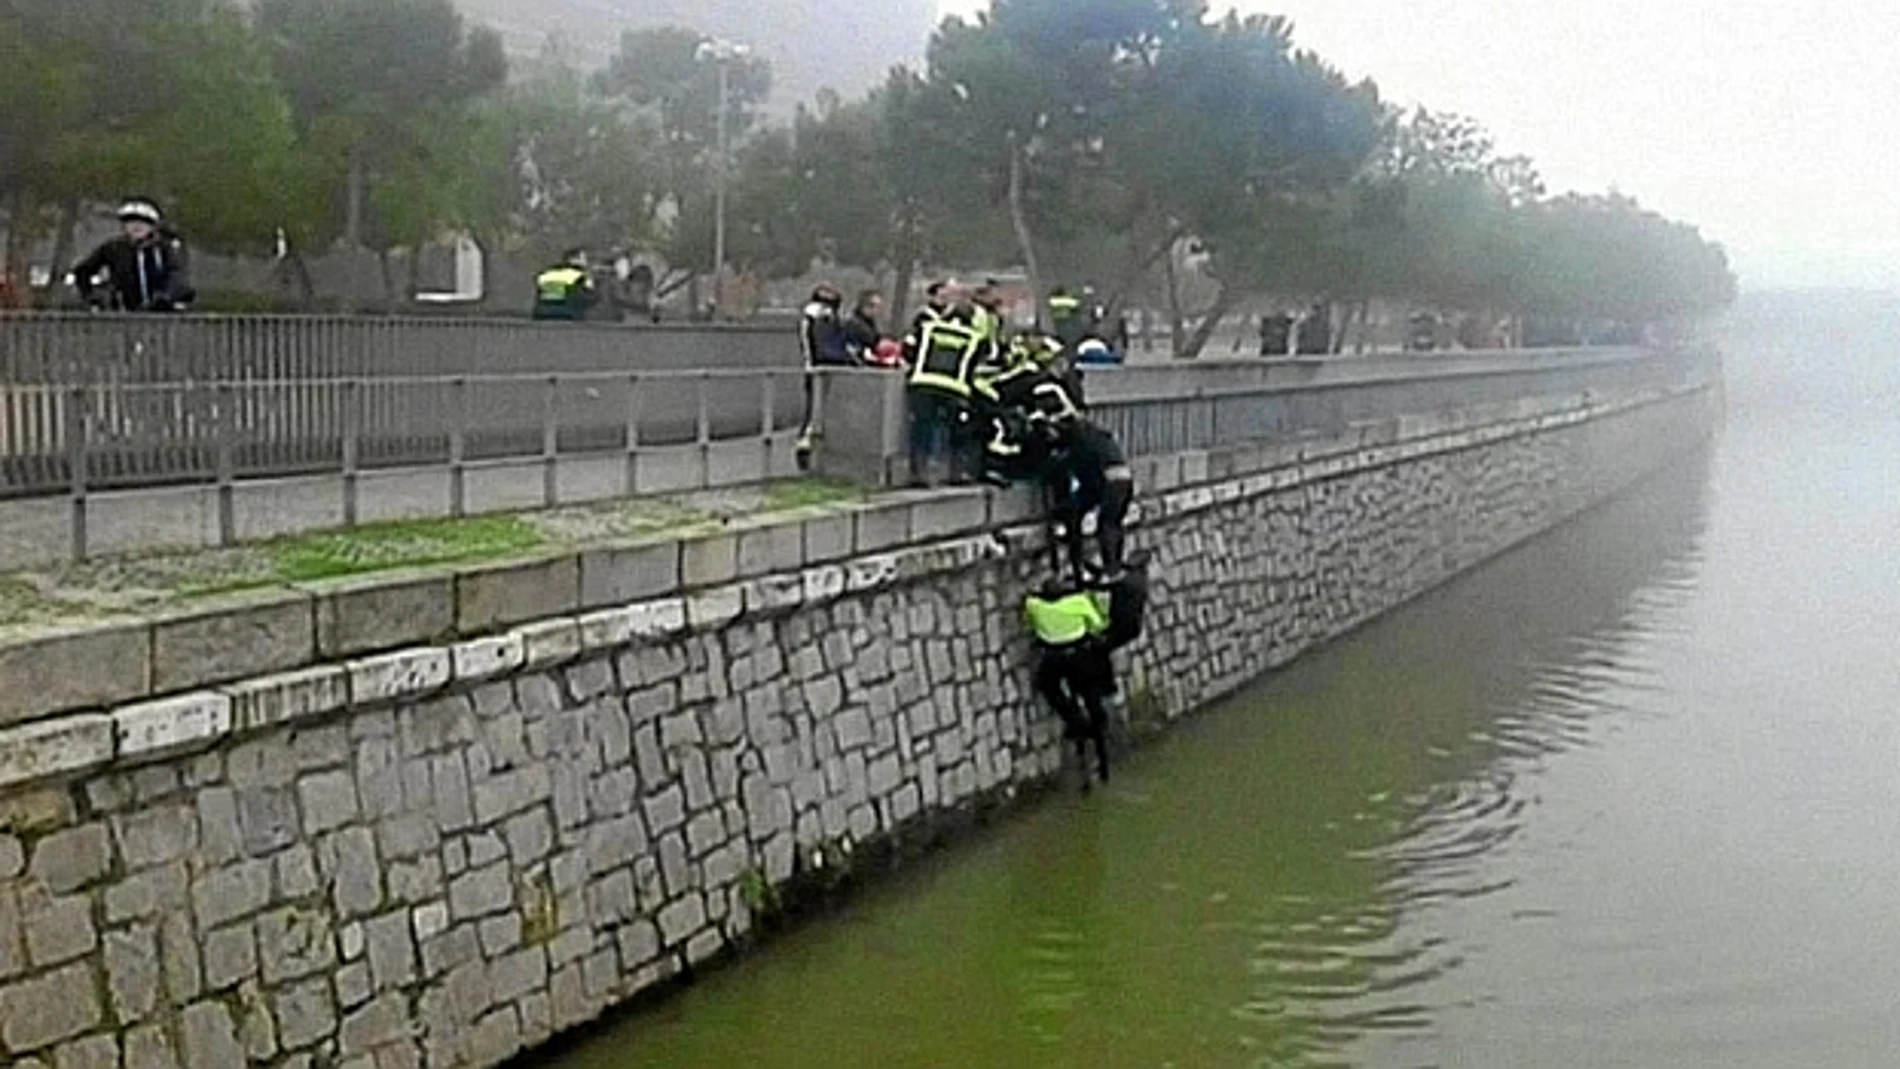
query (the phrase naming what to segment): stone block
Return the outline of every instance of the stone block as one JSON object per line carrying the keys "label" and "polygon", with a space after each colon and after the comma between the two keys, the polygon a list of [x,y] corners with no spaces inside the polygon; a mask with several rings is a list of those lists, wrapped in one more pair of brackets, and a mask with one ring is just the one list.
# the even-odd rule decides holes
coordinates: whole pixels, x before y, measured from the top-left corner
{"label": "stone block", "polygon": [[521,639],[525,652],[524,670],[537,671],[566,664],[578,658],[583,650],[581,632],[578,622],[572,618],[563,617],[537,621],[521,627],[515,632]]}
{"label": "stone block", "polygon": [[682,552],[680,542],[669,540],[654,542],[638,542],[607,546],[586,551],[579,557],[581,608],[590,610],[627,605],[675,593],[680,587],[682,575]]}
{"label": "stone block", "polygon": [[687,894],[663,908],[656,919],[663,943],[669,947],[678,947],[703,928],[707,922],[704,901],[697,892]]}
{"label": "stone block", "polygon": [[306,834],[314,836],[342,827],[356,820],[360,812],[353,771],[343,770],[305,776],[297,785],[303,816],[303,824]]}
{"label": "stone block", "polygon": [[579,557],[569,554],[527,561],[473,568],[455,574],[456,628],[461,634],[470,636],[490,632],[523,623],[576,613],[581,605]]}
{"label": "stone block", "polygon": [[22,916],[27,956],[34,967],[40,969],[56,966],[91,953],[99,944],[98,933],[94,925],[89,901],[83,894],[40,901]]}
{"label": "stone block", "polygon": [[195,808],[185,805],[147,807],[112,819],[120,857],[127,871],[136,871],[183,859],[197,848],[199,837]]}
{"label": "stone block", "polygon": [[198,874],[191,884],[193,911],[200,926],[206,929],[218,927],[262,909],[270,901],[272,864],[263,860],[248,860]]}
{"label": "stone block", "polygon": [[788,522],[781,518],[775,522],[760,523],[738,532],[737,566],[739,578],[750,578],[800,570],[804,563],[804,525],[798,522]]}
{"label": "stone block", "polygon": [[689,539],[680,543],[681,565],[681,585],[689,590],[729,583],[738,577],[738,535],[730,533],[721,533]]}
{"label": "stone block", "polygon": [[744,613],[755,616],[787,612],[798,608],[804,604],[804,576],[798,573],[773,575],[748,581],[744,585]]}
{"label": "stone block", "polygon": [[81,962],[0,989],[0,1043],[15,1056],[26,1055],[80,1035],[98,1026],[103,1018],[103,1009],[90,967]]}
{"label": "stone block", "polygon": [[900,555],[895,554],[881,554],[851,560],[847,566],[847,592],[853,594],[872,592],[890,585],[898,579],[901,569]]}
{"label": "stone block", "polygon": [[149,624],[118,621],[46,632],[0,641],[0,727],[64,711],[106,706],[143,697],[151,693],[152,636]]}
{"label": "stone block", "polygon": [[121,708],[110,714],[114,727],[116,757],[121,762],[150,760],[205,747],[230,734],[233,722],[232,701],[227,695],[213,691],[206,691]]}
{"label": "stone block", "polygon": [[935,541],[980,530],[988,523],[988,496],[982,491],[955,491],[937,494],[914,501],[911,506],[910,541],[916,543]]}
{"label": "stone block", "polygon": [[204,978],[208,988],[213,991],[225,990],[257,975],[259,966],[255,939],[250,924],[240,924],[211,932],[205,937],[203,951]]}
{"label": "stone block", "polygon": [[449,907],[452,919],[456,923],[502,913],[513,904],[514,890],[506,863],[499,863],[468,873],[451,882],[449,889]]}
{"label": "stone block", "polygon": [[152,627],[152,691],[166,693],[305,667],[316,659],[314,599],[300,591],[274,591],[229,599],[156,620]]}
{"label": "stone block", "polygon": [[216,688],[231,701],[233,732],[246,734],[285,724],[326,715],[349,705],[349,674],[339,666],[319,666],[302,670],[245,681]]}
{"label": "stone block", "polygon": [[855,518],[851,513],[842,512],[807,518],[803,523],[803,556],[806,564],[831,563],[841,561],[851,556],[854,551]]}
{"label": "stone block", "polygon": [[475,639],[457,644],[450,649],[452,674],[457,683],[471,683],[488,681],[518,670],[527,662],[527,648],[523,637],[518,631],[501,635]]}
{"label": "stone block", "polygon": [[349,675],[352,706],[359,707],[397,702],[424,696],[446,687],[452,679],[452,658],[447,648],[415,648],[347,662],[345,667]]}
{"label": "stone block", "polygon": [[689,627],[694,630],[703,632],[716,631],[737,619],[745,609],[744,588],[736,584],[699,591],[688,596],[686,600],[686,614]]}
{"label": "stone block", "polygon": [[[277,991],[273,1001],[278,1039],[284,1049],[292,1051],[311,1046],[333,1035],[338,1025],[336,1007],[332,999],[328,979],[316,978]],[[226,1063],[236,1065],[242,1062]]]}
{"label": "stone block", "polygon": [[116,744],[113,720],[105,714],[76,714],[22,726],[0,733],[0,789],[13,788],[40,780],[71,775],[107,764],[114,758]]}
{"label": "stone block", "polygon": [[456,622],[454,577],[444,572],[431,570],[339,579],[299,585],[298,589],[315,598],[316,644],[318,652],[325,658],[344,658],[440,642],[454,635]]}
{"label": "stone block", "polygon": [[885,551],[909,544],[912,539],[912,507],[909,501],[892,501],[871,504],[857,511],[853,516],[854,525],[853,540],[854,553],[860,555]]}

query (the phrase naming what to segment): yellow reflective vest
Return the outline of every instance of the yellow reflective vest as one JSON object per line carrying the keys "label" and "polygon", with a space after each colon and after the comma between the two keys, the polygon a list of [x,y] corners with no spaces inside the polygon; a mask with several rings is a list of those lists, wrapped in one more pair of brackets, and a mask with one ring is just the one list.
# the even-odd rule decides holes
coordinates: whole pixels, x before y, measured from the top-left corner
{"label": "yellow reflective vest", "polygon": [[911,386],[939,390],[968,400],[973,394],[975,373],[987,346],[983,335],[974,325],[955,318],[945,318],[926,324],[921,332],[916,358],[908,381]]}
{"label": "yellow reflective vest", "polygon": [[1098,595],[1084,592],[1078,592],[1053,600],[1046,599],[1035,593],[1025,600],[1025,615],[1029,626],[1039,642],[1047,647],[1058,648],[1073,646],[1106,631],[1109,623]]}

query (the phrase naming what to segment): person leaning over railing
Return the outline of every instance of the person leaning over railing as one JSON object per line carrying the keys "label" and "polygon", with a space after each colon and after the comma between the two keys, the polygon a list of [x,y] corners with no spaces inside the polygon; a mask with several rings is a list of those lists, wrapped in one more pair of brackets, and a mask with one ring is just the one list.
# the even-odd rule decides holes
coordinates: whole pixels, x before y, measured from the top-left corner
{"label": "person leaning over railing", "polygon": [[158,205],[149,199],[136,198],[126,201],[117,213],[123,229],[120,235],[104,243],[72,268],[72,279],[81,298],[92,308],[146,313],[186,311],[196,296],[189,278],[189,257],[185,242],[177,232],[165,226]]}
{"label": "person leaning over railing", "polygon": [[967,485],[980,473],[982,440],[971,414],[977,371],[992,359],[993,342],[986,339],[968,296],[950,286],[941,291],[950,307],[940,317],[922,325],[908,377],[907,397],[910,422],[909,449],[910,485],[920,488],[932,485],[931,470],[937,460],[947,454],[951,485]]}

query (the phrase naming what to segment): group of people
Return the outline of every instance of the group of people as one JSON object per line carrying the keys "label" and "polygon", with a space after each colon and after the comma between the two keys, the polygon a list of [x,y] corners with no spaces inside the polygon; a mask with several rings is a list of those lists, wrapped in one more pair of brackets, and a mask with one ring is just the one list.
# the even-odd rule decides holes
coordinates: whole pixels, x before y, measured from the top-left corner
{"label": "group of people", "polygon": [[[973,288],[946,279],[927,288],[927,301],[900,341],[881,332],[882,295],[866,290],[847,315],[842,294],[828,283],[816,287],[801,319],[801,343],[807,367],[899,367],[906,376],[910,486],[1031,483],[1043,489],[1052,534],[1054,575],[1025,599],[1025,617],[1040,650],[1036,689],[1055,710],[1081,756],[1085,780],[1108,777],[1107,702],[1116,692],[1112,654],[1138,638],[1147,598],[1146,558],[1126,554],[1125,522],[1135,491],[1132,469],[1115,437],[1088,416],[1080,359],[1086,346],[1103,345],[1082,302],[1057,289],[1047,309],[1053,330],[1008,331],[999,290],[992,284]],[[799,453],[808,459],[814,434],[811,378],[807,380],[807,422]],[[1095,530],[1093,553],[1085,530],[1092,517]]]}

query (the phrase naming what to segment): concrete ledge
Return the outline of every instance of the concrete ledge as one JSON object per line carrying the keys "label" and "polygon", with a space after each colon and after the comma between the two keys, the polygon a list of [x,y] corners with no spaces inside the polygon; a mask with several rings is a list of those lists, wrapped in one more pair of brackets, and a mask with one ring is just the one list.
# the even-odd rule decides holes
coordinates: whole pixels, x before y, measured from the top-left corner
{"label": "concrete ledge", "polygon": [[738,536],[729,532],[684,541],[681,545],[681,584],[688,588],[700,588],[730,582],[738,576]]}
{"label": "concrete ledge", "polygon": [[802,523],[789,524],[755,521],[742,526],[737,533],[737,575],[741,578],[753,578],[778,572],[799,570],[805,562],[804,540],[805,528]]}
{"label": "concrete ledge", "polygon": [[151,760],[203,748],[231,733],[233,724],[232,701],[226,694],[206,691],[142,704],[116,710],[112,714],[117,760],[123,762]]}
{"label": "concrete ledge", "polygon": [[580,566],[578,555],[568,554],[534,560],[482,566],[461,571],[455,575],[456,630],[462,635],[477,635],[527,621],[576,612],[581,607]]}
{"label": "concrete ledge", "polygon": [[353,578],[302,585],[302,589],[316,598],[316,646],[320,655],[327,658],[339,658],[384,651],[441,639],[457,630],[455,577],[440,570]]}
{"label": "concrete ledge", "polygon": [[803,559],[808,564],[831,563],[848,558],[854,553],[855,515],[849,512],[838,512],[833,514],[812,517],[802,521],[803,537]]}
{"label": "concrete ledge", "polygon": [[678,589],[681,581],[681,542],[670,539],[663,541],[627,543],[586,550],[579,555],[580,608],[599,609],[660,596]]}
{"label": "concrete ledge", "polygon": [[0,725],[19,723],[50,713],[106,705],[135,699],[151,693],[151,624],[138,621],[119,621],[64,629],[0,647]]}
{"label": "concrete ledge", "polygon": [[249,678],[311,664],[318,650],[313,597],[298,591],[270,591],[237,598],[225,598],[152,622],[152,693],[167,693]]}
{"label": "concrete ledge", "polygon": [[343,667],[326,665],[249,681],[221,688],[220,692],[230,698],[234,732],[245,733],[259,731],[281,724],[326,715],[346,707],[350,701],[349,674]]}
{"label": "concrete ledge", "polygon": [[903,545],[911,541],[911,500],[888,500],[875,503],[857,512],[854,516],[853,553],[859,555],[883,551]]}
{"label": "concrete ledge", "polygon": [[909,529],[911,542],[932,541],[982,529],[989,523],[989,501],[984,492],[967,490],[938,495],[912,503]]}

